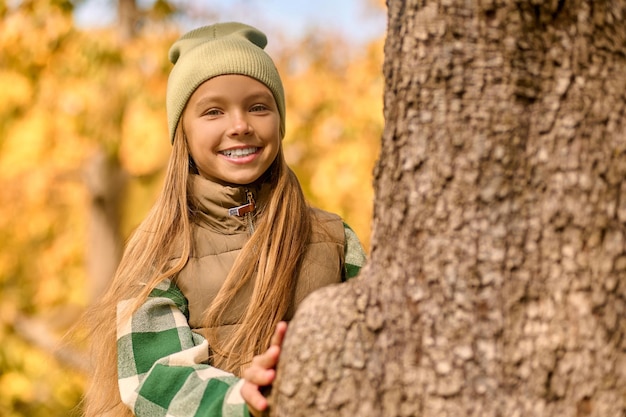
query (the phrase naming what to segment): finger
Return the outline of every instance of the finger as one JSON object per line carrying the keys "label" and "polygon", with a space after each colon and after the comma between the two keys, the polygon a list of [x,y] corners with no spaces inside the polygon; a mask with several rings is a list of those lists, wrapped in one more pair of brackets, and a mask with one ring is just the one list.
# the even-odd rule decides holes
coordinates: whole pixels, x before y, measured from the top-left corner
{"label": "finger", "polygon": [[270,345],[274,345],[281,346],[283,342],[287,329],[287,323],[283,321],[282,321],[277,324],[277,325],[274,333],[272,337]]}
{"label": "finger", "polygon": [[261,354],[254,357],[251,364],[251,367],[260,367],[266,369],[273,368],[277,363],[281,348],[273,344],[268,350]]}
{"label": "finger", "polygon": [[241,394],[243,399],[245,400],[252,415],[260,415],[262,411],[268,407],[268,402],[266,398],[261,394],[257,386],[248,382],[245,382],[241,389]]}
{"label": "finger", "polygon": [[245,370],[243,376],[245,380],[253,384],[260,386],[269,385],[274,381],[276,374],[275,370],[256,366],[252,366]]}
{"label": "finger", "polygon": [[256,369],[247,374],[245,380],[250,382],[261,387],[265,385],[269,385],[273,382],[276,377],[276,371],[273,369]]}

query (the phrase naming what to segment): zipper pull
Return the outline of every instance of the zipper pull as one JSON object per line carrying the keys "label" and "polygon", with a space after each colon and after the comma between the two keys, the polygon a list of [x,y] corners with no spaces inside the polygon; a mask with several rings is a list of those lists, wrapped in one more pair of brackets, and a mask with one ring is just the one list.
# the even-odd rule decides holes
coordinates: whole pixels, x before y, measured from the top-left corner
{"label": "zipper pull", "polygon": [[254,211],[256,207],[255,206],[255,202],[252,193],[248,190],[246,190],[247,200],[249,202],[243,205],[228,209],[228,214],[231,216],[239,216],[241,217],[245,215]]}

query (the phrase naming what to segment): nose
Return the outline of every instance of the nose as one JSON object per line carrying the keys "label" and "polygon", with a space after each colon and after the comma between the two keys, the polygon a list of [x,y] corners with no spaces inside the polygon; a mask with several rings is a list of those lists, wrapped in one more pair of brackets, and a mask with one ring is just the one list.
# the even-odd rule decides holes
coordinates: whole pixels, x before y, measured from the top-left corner
{"label": "nose", "polygon": [[252,128],[245,114],[240,112],[233,114],[231,120],[230,135],[235,136],[243,135],[247,135],[252,132]]}

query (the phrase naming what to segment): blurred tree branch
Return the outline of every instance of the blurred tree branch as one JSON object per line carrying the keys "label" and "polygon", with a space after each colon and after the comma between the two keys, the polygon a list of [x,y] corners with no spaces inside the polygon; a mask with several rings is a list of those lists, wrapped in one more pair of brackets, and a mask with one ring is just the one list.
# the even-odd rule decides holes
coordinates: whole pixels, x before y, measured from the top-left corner
{"label": "blurred tree branch", "polygon": [[24,340],[51,355],[62,364],[78,371],[85,373],[89,372],[89,359],[85,352],[75,349],[68,345],[52,330],[50,325],[43,320],[38,318],[29,317],[18,313],[11,324],[15,332]]}

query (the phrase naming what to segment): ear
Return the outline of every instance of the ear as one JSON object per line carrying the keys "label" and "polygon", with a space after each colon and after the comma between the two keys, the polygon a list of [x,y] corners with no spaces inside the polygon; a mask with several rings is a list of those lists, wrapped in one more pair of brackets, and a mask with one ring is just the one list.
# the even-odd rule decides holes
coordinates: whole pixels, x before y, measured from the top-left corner
{"label": "ear", "polygon": [[189,172],[192,174],[199,175],[199,172],[195,163],[195,162],[190,154],[188,160]]}

